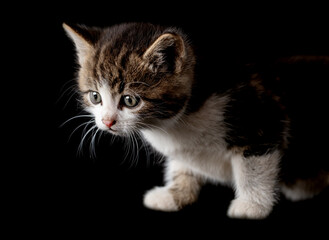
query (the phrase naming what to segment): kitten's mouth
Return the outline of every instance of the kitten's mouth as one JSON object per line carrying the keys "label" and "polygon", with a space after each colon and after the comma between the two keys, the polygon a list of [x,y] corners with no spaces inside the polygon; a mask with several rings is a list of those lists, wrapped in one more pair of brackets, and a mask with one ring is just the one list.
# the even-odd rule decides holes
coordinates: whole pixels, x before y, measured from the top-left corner
{"label": "kitten's mouth", "polygon": [[119,130],[115,130],[111,128],[108,128],[107,131],[108,132],[111,134],[119,136],[123,135],[122,134],[121,135]]}
{"label": "kitten's mouth", "polygon": [[102,125],[102,127],[99,127],[99,129],[105,132],[107,132],[118,135],[118,132],[120,131],[116,130],[112,129],[113,128],[105,127],[105,129]]}

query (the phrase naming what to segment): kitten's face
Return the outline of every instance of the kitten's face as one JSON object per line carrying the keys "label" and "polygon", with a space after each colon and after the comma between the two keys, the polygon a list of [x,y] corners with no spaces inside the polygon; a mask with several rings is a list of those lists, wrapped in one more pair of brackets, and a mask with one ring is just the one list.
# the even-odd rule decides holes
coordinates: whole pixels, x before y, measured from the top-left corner
{"label": "kitten's face", "polygon": [[87,111],[91,112],[95,117],[95,122],[98,127],[99,128],[106,131],[109,131],[114,134],[123,135],[132,131],[136,130],[136,128],[141,127],[145,124],[141,118],[142,114],[139,113],[143,107],[144,104],[139,95],[132,91],[126,90],[120,94],[110,87],[105,80],[103,83],[96,87],[85,92],[83,97],[85,106]]}
{"label": "kitten's face", "polygon": [[165,122],[178,116],[183,112],[190,95],[193,76],[194,58],[189,48],[177,30],[166,31],[149,24],[125,24],[106,29],[87,28],[78,26],[74,28],[64,25],[65,30],[75,43],[80,67],[78,81],[79,88],[85,109],[94,115],[96,124],[99,128],[117,135],[127,135],[131,132],[146,128],[157,127]]}

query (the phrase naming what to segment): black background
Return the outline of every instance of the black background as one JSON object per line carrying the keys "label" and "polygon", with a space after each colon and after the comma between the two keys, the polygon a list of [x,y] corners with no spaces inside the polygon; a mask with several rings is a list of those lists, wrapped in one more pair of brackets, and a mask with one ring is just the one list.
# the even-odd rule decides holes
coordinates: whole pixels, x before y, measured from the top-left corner
{"label": "black background", "polygon": [[[249,5],[233,4],[229,6],[194,3],[180,4],[176,2],[100,3],[95,2],[73,3],[71,7],[66,3],[29,4],[10,7],[3,10],[11,13],[4,20],[3,30],[4,52],[9,52],[4,71],[9,72],[10,80],[3,81],[6,99],[3,104],[9,116],[3,117],[13,125],[3,147],[10,157],[3,161],[4,195],[8,200],[3,209],[9,213],[5,218],[8,226],[18,226],[11,230],[12,235],[19,233],[46,236],[63,236],[65,230],[71,235],[104,232],[107,236],[117,231],[123,235],[152,237],[155,230],[159,236],[166,234],[174,236],[179,233],[193,236],[198,233],[219,238],[238,235],[261,235],[258,230],[265,230],[269,233],[316,234],[325,232],[328,225],[328,190],[312,200],[294,203],[281,198],[270,216],[265,220],[257,221],[229,219],[225,214],[234,195],[232,189],[209,184],[203,188],[198,202],[176,213],[166,213],[149,210],[142,206],[143,194],[153,186],[162,185],[162,167],[157,156],[151,155],[151,161],[146,161],[145,151],[141,150],[139,160],[134,162],[129,155],[125,160],[124,140],[111,142],[111,136],[103,135],[96,147],[96,157],[90,156],[89,147],[90,139],[86,139],[82,153],[78,153],[83,127],[70,134],[87,119],[75,119],[61,126],[68,119],[82,113],[71,89],[74,83],[76,66],[73,45],[62,29],[62,22],[85,24],[91,26],[109,26],[121,22],[141,21],[181,27],[205,58],[214,60],[218,55],[249,60],[296,54],[316,54],[325,55],[329,53],[328,20],[325,6]],[[9,125],[3,124],[4,132]]]}

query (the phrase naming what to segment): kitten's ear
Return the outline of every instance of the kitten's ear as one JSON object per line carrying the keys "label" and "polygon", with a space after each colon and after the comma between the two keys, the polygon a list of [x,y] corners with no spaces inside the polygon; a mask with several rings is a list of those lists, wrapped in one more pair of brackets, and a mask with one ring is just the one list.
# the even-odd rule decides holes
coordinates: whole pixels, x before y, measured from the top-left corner
{"label": "kitten's ear", "polygon": [[164,72],[177,73],[181,72],[184,59],[185,59],[185,46],[182,37],[176,34],[172,33],[164,33],[154,41],[145,52],[143,55],[143,58],[146,62],[148,66],[152,71],[157,72]]}
{"label": "kitten's ear", "polygon": [[83,63],[90,52],[93,51],[95,43],[97,42],[100,36],[101,30],[97,28],[89,28],[85,26],[79,25],[70,26],[64,23],[63,22],[63,27],[69,37],[71,38],[75,45],[80,65]]}

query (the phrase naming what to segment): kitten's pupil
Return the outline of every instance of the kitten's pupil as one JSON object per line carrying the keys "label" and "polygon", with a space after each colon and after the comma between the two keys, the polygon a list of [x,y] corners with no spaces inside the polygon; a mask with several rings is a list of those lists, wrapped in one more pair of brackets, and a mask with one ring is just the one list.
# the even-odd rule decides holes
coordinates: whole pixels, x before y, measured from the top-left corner
{"label": "kitten's pupil", "polygon": [[124,95],[126,96],[123,96],[123,101],[124,105],[130,108],[137,106],[139,102],[139,99],[133,96],[128,95]]}
{"label": "kitten's pupil", "polygon": [[100,94],[98,92],[92,91],[91,91],[89,95],[90,95],[90,99],[93,104],[97,104],[101,103],[102,99]]}

